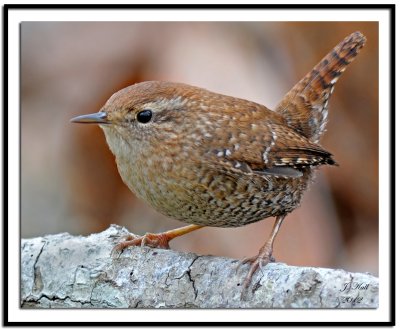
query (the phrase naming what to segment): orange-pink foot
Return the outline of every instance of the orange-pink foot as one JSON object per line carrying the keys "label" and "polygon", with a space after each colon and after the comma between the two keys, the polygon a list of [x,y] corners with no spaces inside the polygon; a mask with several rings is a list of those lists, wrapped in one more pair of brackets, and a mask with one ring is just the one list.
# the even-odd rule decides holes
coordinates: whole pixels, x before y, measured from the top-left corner
{"label": "orange-pink foot", "polygon": [[249,286],[251,282],[253,276],[257,268],[261,268],[271,262],[274,262],[275,260],[272,256],[273,247],[274,241],[281,225],[285,217],[286,216],[278,216],[275,221],[272,231],[269,238],[259,251],[258,255],[244,260],[242,263],[250,263],[250,269],[243,282],[242,292],[241,295],[241,299],[244,299],[244,294]]}
{"label": "orange-pink foot", "polygon": [[119,243],[113,248],[112,253],[122,251],[127,248],[133,246],[148,246],[152,248],[169,249],[169,244],[170,238],[164,233],[154,234],[150,233],[146,233],[146,234],[142,236],[130,235],[126,237],[125,241]]}
{"label": "orange-pink foot", "polygon": [[202,227],[198,225],[189,225],[184,227],[183,227],[156,234],[151,233],[147,233],[142,236],[130,235],[126,237],[125,241],[119,243],[113,248],[112,253],[123,251],[125,248],[133,246],[148,246],[154,248],[169,249],[169,241],[177,237],[198,229]]}
{"label": "orange-pink foot", "polygon": [[244,291],[248,288],[251,282],[252,278],[254,274],[258,268],[261,270],[263,266],[264,266],[271,262],[275,262],[275,260],[273,256],[272,255],[272,249],[267,250],[263,250],[263,248],[262,248],[259,253],[258,255],[252,257],[246,258],[240,262],[243,264],[250,263],[250,268],[243,282],[243,287],[242,296]]}

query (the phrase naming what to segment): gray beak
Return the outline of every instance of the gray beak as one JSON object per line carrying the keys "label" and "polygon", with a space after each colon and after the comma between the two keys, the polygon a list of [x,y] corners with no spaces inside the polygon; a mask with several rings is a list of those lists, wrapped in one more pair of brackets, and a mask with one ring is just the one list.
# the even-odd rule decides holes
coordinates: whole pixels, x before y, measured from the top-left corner
{"label": "gray beak", "polygon": [[107,120],[107,113],[103,112],[98,112],[96,113],[78,116],[71,119],[70,121],[76,123],[85,123],[104,124],[110,124],[110,121]]}

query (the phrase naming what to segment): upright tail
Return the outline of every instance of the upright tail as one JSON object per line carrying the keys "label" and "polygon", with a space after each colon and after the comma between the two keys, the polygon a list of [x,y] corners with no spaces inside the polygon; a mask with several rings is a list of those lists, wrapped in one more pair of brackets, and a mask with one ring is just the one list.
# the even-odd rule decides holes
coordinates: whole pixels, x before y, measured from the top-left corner
{"label": "upright tail", "polygon": [[289,91],[275,109],[275,111],[281,114],[286,119],[287,124],[314,142],[318,142],[320,137],[324,131],[327,122],[328,106],[329,98],[334,89],[334,86],[340,76],[345,70],[348,64],[352,62],[366,42],[365,36],[360,32],[355,32],[348,36],[341,42],[329,53],[301,80]]}

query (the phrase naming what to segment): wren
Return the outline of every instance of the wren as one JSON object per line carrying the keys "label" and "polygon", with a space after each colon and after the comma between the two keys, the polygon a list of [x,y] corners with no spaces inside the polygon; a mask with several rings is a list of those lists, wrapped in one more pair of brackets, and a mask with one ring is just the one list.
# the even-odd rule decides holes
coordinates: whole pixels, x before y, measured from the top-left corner
{"label": "wren", "polygon": [[252,263],[243,285],[247,288],[256,269],[272,260],[273,243],[285,216],[298,207],[303,194],[307,189],[316,169],[322,165],[336,165],[333,155],[320,146],[319,141],[327,125],[328,102],[339,77],[365,44],[366,38],[359,32],[354,32],[343,40],[288,92],[273,111],[262,105],[246,100],[214,93],[204,89],[180,83],[153,81],[139,83],[125,88],[115,93],[98,113],[73,117],[72,122],[99,124],[103,130],[108,144],[115,157],[119,172],[125,184],[138,196],[164,215],[191,224],[184,227],[157,234],[147,234],[121,242],[113,249],[121,250],[129,246],[145,244],[154,247],[168,248],[171,239],[205,226],[218,227],[239,227],[270,217],[276,217],[273,229],[267,241],[257,255],[244,261]]}

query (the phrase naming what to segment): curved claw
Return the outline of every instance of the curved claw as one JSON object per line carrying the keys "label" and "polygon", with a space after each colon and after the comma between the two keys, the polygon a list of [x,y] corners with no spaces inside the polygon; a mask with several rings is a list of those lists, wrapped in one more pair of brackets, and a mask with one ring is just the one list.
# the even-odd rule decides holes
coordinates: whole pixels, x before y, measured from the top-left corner
{"label": "curved claw", "polygon": [[275,262],[275,260],[272,256],[273,244],[280,227],[286,215],[281,215],[276,218],[270,237],[260,250],[257,256],[249,258],[244,260],[244,263],[251,262],[250,270],[244,280],[243,284],[243,288],[241,296],[242,300],[245,292],[249,286],[253,275],[259,266],[261,270],[261,267],[266,265],[270,262]]}
{"label": "curved claw", "polygon": [[130,245],[131,241],[134,241],[138,236],[131,234],[127,234],[129,235],[125,235],[123,238],[124,241],[120,242],[113,247],[110,254],[111,256],[116,253],[119,252],[121,252]]}
{"label": "curved claw", "polygon": [[254,256],[250,257],[246,257],[239,261],[236,267],[235,271],[237,274],[238,269],[243,265],[245,264],[254,262],[257,258],[257,256]]}
{"label": "curved claw", "polygon": [[126,240],[119,243],[112,249],[111,254],[121,251],[128,247],[135,246],[142,246],[140,247],[147,246],[153,248],[169,249],[169,240],[167,235],[163,233],[158,234],[146,233],[145,235],[141,236],[130,235],[124,238]]}
{"label": "curved claw", "polygon": [[275,258],[274,258],[271,253],[269,256],[268,254],[266,258],[265,255],[261,257],[260,254],[255,256],[250,257],[246,257],[239,261],[237,266],[236,269],[236,273],[238,269],[238,268],[243,265],[249,263],[253,264],[254,263],[258,262],[260,269],[264,266],[268,264],[268,263],[275,262]]}
{"label": "curved claw", "polygon": [[258,267],[262,272],[262,267],[266,265],[271,262],[274,262],[275,260],[272,256],[272,249],[271,251],[265,254],[261,253],[261,252],[256,256],[250,257],[243,260],[243,264],[246,263],[251,263],[250,268],[243,282],[243,290],[246,290],[249,286],[251,281],[254,274]]}
{"label": "curved claw", "polygon": [[112,253],[117,251],[121,251],[126,248],[132,246],[147,246],[155,248],[169,249],[169,241],[177,237],[188,233],[203,227],[198,225],[191,224],[183,227],[156,234],[151,233],[147,233],[143,236],[139,236],[131,235],[124,241],[119,243],[113,248]]}

